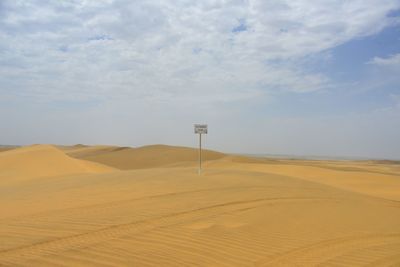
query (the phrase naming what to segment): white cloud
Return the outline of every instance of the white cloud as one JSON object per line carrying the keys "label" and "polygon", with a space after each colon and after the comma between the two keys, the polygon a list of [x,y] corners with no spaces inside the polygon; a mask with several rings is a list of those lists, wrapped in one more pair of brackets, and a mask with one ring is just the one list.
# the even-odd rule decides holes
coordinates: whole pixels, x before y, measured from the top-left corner
{"label": "white cloud", "polygon": [[376,57],[372,59],[369,63],[372,64],[379,66],[390,67],[395,67],[399,68],[400,66],[400,52],[399,54],[395,54],[391,56],[386,58]]}
{"label": "white cloud", "polygon": [[[0,90],[22,90],[28,95],[42,94],[60,98],[103,97],[129,96],[139,98],[144,97],[174,99],[186,99],[185,95],[198,94],[200,99],[234,101],[243,98],[258,97],[265,92],[277,91],[308,92],[328,88],[330,79],[321,74],[304,71],[296,59],[326,50],[354,38],[372,34],[395,22],[395,18],[385,17],[389,11],[399,7],[398,0],[374,1],[290,1],[247,1],[243,0],[227,1],[129,1],[125,0],[83,1],[3,1],[0,28],[0,47],[1,51],[0,68],[2,86]],[[275,60],[283,60],[291,58],[291,64],[281,65],[268,63]],[[246,31],[232,32],[241,23],[245,23]]]}
{"label": "white cloud", "polygon": [[[366,63],[369,67],[369,76],[362,82],[362,86],[359,86],[359,90],[366,91],[381,91],[385,89],[387,90],[390,89],[389,92],[399,91],[400,79],[400,54],[394,54],[387,57],[375,57],[370,60]],[[386,96],[390,98],[390,95]]]}

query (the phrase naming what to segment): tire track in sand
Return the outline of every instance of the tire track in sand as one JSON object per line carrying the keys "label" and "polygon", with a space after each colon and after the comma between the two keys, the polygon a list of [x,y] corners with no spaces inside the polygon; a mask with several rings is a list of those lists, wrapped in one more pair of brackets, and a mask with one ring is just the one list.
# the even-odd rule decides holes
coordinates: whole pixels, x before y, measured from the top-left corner
{"label": "tire track in sand", "polygon": [[[257,262],[256,266],[318,266],[325,263],[330,260],[351,252],[357,250],[367,249],[371,247],[382,245],[398,245],[400,242],[400,233],[389,233],[387,234],[369,234],[344,237],[321,241],[310,245],[284,252]],[[371,263],[366,260],[359,260],[358,265],[365,265]]]}
{"label": "tire track in sand", "polygon": [[242,201],[235,201],[212,205],[191,210],[176,212],[160,217],[146,219],[123,224],[118,224],[91,231],[64,237],[13,248],[2,250],[0,252],[0,265],[9,266],[14,266],[31,259],[39,258],[46,255],[57,254],[64,251],[73,250],[91,246],[120,236],[146,232],[156,228],[160,228],[183,223],[189,221],[218,216],[229,213],[258,207],[267,204],[298,201],[337,201],[330,198],[287,197],[286,198],[261,198]]}

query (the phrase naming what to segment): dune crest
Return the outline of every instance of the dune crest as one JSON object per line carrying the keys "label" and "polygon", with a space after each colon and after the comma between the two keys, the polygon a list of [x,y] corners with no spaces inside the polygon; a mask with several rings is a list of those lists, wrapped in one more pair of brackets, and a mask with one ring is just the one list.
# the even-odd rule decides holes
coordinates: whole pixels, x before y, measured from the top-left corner
{"label": "dune crest", "polygon": [[12,180],[24,178],[28,178],[54,176],[74,174],[85,173],[100,173],[113,171],[113,168],[96,163],[75,159],[70,157],[52,145],[31,145],[33,146],[23,147],[3,152],[0,155],[0,177],[9,179],[6,180]]}
{"label": "dune crest", "polygon": [[[65,150],[67,154],[75,158],[87,160],[103,164],[123,170],[152,168],[157,167],[162,167],[179,163],[192,162],[197,162],[198,158],[198,150],[194,148],[183,147],[162,145],[151,145],[136,148],[124,147],[101,146],[85,147],[81,147],[69,150]],[[209,150],[204,150],[202,155],[203,161],[207,161],[219,159],[225,157],[225,154]]]}

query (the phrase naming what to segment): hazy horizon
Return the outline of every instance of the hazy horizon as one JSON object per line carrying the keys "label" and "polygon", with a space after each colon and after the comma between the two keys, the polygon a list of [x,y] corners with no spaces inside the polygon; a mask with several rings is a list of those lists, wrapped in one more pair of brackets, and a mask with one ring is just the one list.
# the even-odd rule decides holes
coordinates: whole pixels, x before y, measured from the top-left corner
{"label": "hazy horizon", "polygon": [[193,131],[193,123],[208,123],[210,132],[203,141],[206,148],[232,153],[369,158],[374,159],[400,159],[400,4],[399,0],[369,1],[271,1],[135,1],[119,0],[89,1],[41,1],[37,0],[17,1],[0,1],[0,144],[23,145],[39,143],[56,144],[99,144],[137,147],[152,144],[163,144],[196,147],[198,140]]}
{"label": "hazy horizon", "polygon": [[[207,150],[211,150],[228,154],[235,155],[239,155],[252,157],[286,159],[294,159],[317,160],[342,160],[347,161],[358,160],[362,161],[375,160],[381,161],[380,160],[400,161],[400,158],[369,157],[353,155],[344,156],[340,155],[332,156],[332,155],[298,154],[270,153],[251,153],[230,151],[226,151],[215,149],[211,147],[206,147],[205,148],[203,144],[202,148]],[[89,144],[76,143],[72,144],[48,144],[48,145],[61,146],[65,146],[67,147],[79,145],[89,146],[110,146],[136,148],[159,145],[162,146],[177,146],[198,149],[198,143],[186,146],[183,146],[179,144],[157,144],[159,143],[151,144],[146,144],[135,146],[126,145],[122,144]],[[46,145],[45,143],[35,143],[33,144],[26,144],[22,145],[14,144],[0,144],[0,148],[5,147],[21,147],[39,145]]]}

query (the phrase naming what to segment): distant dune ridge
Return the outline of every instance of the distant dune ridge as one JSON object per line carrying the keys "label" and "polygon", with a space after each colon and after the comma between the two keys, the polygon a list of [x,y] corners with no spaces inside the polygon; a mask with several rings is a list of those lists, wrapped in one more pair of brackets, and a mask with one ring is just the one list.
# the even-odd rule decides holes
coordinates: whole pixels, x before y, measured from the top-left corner
{"label": "distant dune ridge", "polygon": [[192,148],[157,145],[134,148],[110,146],[92,146],[82,145],[68,146],[34,145],[20,148],[8,148],[0,153],[0,266],[400,266],[400,165],[393,162],[355,161],[328,161],[269,159],[230,155],[208,150],[204,152],[204,173],[197,176],[197,149]]}
{"label": "distant dune ridge", "polygon": [[18,148],[18,146],[6,145],[0,145],[0,152],[1,152],[14,149],[17,148]]}
{"label": "distant dune ridge", "polygon": [[[69,155],[75,158],[88,160],[104,164],[123,170],[138,169],[158,167],[184,162],[194,162],[198,160],[198,153],[197,149],[184,147],[160,145],[152,145],[137,148],[104,146],[84,147],[80,146],[75,148],[68,148],[64,151]],[[208,150],[203,150],[202,155],[203,161],[216,160],[224,157],[226,154]]]}

